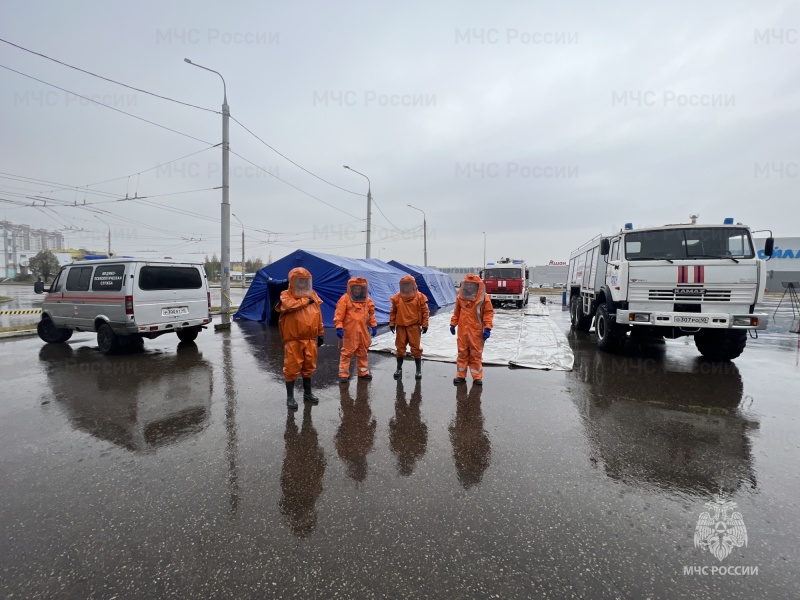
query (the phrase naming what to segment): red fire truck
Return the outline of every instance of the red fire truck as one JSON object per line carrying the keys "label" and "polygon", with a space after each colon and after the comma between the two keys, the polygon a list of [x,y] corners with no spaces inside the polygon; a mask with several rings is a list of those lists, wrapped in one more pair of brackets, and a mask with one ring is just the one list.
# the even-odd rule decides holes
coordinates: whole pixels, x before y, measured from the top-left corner
{"label": "red fire truck", "polygon": [[508,303],[514,303],[518,309],[527,305],[529,296],[528,283],[529,273],[528,268],[524,260],[507,258],[502,258],[498,261],[487,263],[486,267],[481,276],[486,288],[486,292],[491,296],[493,304],[498,305]]}

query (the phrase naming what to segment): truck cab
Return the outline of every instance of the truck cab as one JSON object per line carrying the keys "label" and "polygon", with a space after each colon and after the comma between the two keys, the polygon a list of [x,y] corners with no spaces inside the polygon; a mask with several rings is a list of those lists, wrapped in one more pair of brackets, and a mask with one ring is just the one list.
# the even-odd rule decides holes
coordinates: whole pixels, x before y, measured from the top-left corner
{"label": "truck cab", "polygon": [[512,303],[518,308],[522,308],[528,303],[529,293],[528,285],[529,271],[524,260],[502,258],[495,262],[488,262],[481,276],[487,292],[491,297],[494,304]]}

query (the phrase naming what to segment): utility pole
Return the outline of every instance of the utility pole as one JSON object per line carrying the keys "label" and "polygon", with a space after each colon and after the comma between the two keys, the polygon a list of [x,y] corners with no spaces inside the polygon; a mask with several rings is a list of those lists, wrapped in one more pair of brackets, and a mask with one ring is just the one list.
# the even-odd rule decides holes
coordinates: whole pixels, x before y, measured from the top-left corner
{"label": "utility pole", "polygon": [[221,303],[222,323],[214,329],[230,329],[230,324],[230,245],[230,215],[229,188],[229,123],[230,113],[227,101],[227,94],[226,83],[222,75],[218,72],[193,62],[185,57],[184,62],[216,74],[220,77],[223,83],[223,90],[224,94],[222,108],[222,189],[221,222]]}
{"label": "utility pole", "polygon": [[110,259],[112,255],[111,250],[111,232],[110,225],[102,219],[96,215],[94,216],[97,218],[102,222],[107,225],[108,231],[108,238],[107,242],[108,246],[108,256]]}

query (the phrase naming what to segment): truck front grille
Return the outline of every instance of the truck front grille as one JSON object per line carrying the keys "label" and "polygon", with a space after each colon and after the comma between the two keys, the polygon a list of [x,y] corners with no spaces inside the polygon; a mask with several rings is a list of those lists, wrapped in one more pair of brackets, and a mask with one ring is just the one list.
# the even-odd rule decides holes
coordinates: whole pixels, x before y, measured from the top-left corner
{"label": "truck front grille", "polygon": [[648,300],[655,300],[673,302],[694,302],[698,303],[709,302],[730,302],[732,294],[731,290],[717,290],[707,289],[701,294],[684,291],[680,291],[676,293],[674,289],[650,289],[648,292]]}

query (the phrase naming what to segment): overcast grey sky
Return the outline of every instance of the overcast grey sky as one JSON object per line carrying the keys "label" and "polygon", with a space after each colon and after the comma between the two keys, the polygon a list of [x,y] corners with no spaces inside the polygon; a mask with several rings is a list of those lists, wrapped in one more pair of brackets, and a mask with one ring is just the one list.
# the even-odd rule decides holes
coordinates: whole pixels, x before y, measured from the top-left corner
{"label": "overcast grey sky", "polygon": [[[341,167],[345,163],[371,177],[374,207],[372,256],[422,264],[421,214],[407,207],[410,202],[427,213],[429,265],[479,266],[486,232],[488,260],[506,256],[525,258],[532,264],[566,259],[572,249],[599,232],[607,234],[629,221],[642,226],[687,221],[692,213],[713,224],[730,215],[756,229],[772,228],[777,236],[799,234],[800,6],[795,2],[454,2],[226,2],[28,2],[3,5],[0,38],[141,89],[219,112],[223,93],[219,77],[183,63],[184,56],[224,74],[232,115],[271,146],[315,174],[361,196],[334,188],[294,166],[231,122],[231,161],[231,211],[246,224],[247,257],[278,258],[298,248],[364,257],[367,180]],[[191,139],[80,99],[7,70],[0,69],[2,128],[0,199],[30,203],[35,195],[51,198],[45,209],[0,202],[0,218],[64,231],[70,245],[104,249],[108,222],[117,253],[199,258],[220,250],[220,189],[220,148],[222,117],[117,86],[0,43],[0,64],[189,135]],[[241,256],[241,226],[232,218],[232,258]],[[82,191],[56,188],[87,185],[115,178]],[[147,202],[116,201],[127,196],[150,196]],[[88,206],[54,208],[58,201],[84,205]]]}

